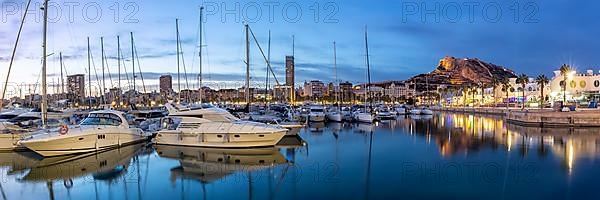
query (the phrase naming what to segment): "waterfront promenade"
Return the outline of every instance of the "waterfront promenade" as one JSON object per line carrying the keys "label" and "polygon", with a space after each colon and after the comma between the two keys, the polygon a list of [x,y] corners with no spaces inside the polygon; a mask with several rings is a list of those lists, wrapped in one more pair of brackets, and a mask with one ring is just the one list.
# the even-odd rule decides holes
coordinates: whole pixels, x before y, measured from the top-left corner
{"label": "waterfront promenade", "polygon": [[523,126],[544,127],[600,127],[600,109],[593,109],[581,108],[576,111],[568,112],[562,112],[554,111],[551,109],[546,109],[526,108],[524,111],[519,108],[501,108],[479,107],[440,107],[431,109],[441,111],[462,113],[485,114],[504,116],[504,119],[509,123]]}

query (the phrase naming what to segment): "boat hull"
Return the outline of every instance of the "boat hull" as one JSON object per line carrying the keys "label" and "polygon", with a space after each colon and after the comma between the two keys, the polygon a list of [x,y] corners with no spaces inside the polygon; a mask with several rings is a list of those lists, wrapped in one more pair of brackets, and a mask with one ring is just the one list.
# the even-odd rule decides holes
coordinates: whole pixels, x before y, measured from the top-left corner
{"label": "boat hull", "polygon": [[431,115],[434,113],[432,111],[427,109],[423,109],[420,114],[423,115]]}
{"label": "boat hull", "polygon": [[372,123],[374,120],[372,115],[368,114],[358,114],[355,116],[355,120],[358,122],[365,123]]}
{"label": "boat hull", "polygon": [[141,134],[121,133],[115,132],[104,132],[102,133],[76,134],[72,135],[56,136],[48,138],[42,139],[24,140],[20,142],[21,145],[45,157],[50,157],[84,153],[105,150],[143,142],[147,140],[147,138]]}
{"label": "boat hull", "polygon": [[313,114],[309,115],[309,121],[312,122],[324,122],[325,120],[325,116],[323,115],[311,115]]}
{"label": "boat hull", "polygon": [[340,122],[342,121],[342,117],[341,114],[337,113],[332,113],[334,114],[327,114],[327,120],[333,122]]}
{"label": "boat hull", "polygon": [[421,110],[415,109],[414,109],[409,112],[413,115],[420,115],[421,114]]}
{"label": "boat hull", "polygon": [[265,147],[275,146],[286,134],[288,130],[284,130],[272,133],[199,133],[176,131],[160,131],[155,138],[154,144],[165,145],[198,147],[223,148],[242,148]]}
{"label": "boat hull", "polygon": [[22,134],[8,133],[0,133],[0,151],[15,151],[26,150],[26,148],[18,143],[21,140],[23,136]]}

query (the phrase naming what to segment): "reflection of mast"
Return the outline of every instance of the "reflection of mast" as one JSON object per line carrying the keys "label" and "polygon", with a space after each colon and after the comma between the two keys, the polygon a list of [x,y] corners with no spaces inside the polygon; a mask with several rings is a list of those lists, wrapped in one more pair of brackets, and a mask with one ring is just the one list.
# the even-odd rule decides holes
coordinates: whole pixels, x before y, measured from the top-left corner
{"label": "reflection of mast", "polygon": [[53,186],[51,181],[47,181],[46,185],[49,193],[49,198],[50,200],[54,200],[55,199],[54,196]]}
{"label": "reflection of mast", "polygon": [[252,192],[252,177],[250,172],[246,173],[248,174],[248,191],[249,189],[248,194],[249,195],[248,198],[250,200],[252,200],[253,193]]}
{"label": "reflection of mast", "polygon": [[3,199],[7,199],[6,195],[2,186],[1,181],[0,183],[0,192],[3,198]]}
{"label": "reflection of mast", "polygon": [[373,132],[371,129],[370,136],[369,145],[368,158],[368,162],[366,178],[366,188],[365,199],[368,199],[369,195],[370,185],[370,173],[371,169],[372,145],[373,136]]}

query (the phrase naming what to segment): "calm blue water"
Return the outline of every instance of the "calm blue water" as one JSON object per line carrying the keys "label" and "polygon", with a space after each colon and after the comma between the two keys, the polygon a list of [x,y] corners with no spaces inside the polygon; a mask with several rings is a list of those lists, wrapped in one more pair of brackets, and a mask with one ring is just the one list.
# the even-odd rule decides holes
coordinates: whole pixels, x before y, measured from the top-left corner
{"label": "calm blue water", "polygon": [[438,114],[428,119],[402,118],[373,125],[355,124],[313,124],[299,133],[303,141],[287,138],[286,145],[276,148],[236,150],[206,149],[137,145],[98,154],[46,159],[39,159],[32,153],[0,153],[0,199],[244,199],[387,199],[392,198],[433,199],[596,199],[600,194],[597,186],[600,179],[600,131],[596,129],[543,129],[518,127],[506,124],[500,118],[480,115]]}

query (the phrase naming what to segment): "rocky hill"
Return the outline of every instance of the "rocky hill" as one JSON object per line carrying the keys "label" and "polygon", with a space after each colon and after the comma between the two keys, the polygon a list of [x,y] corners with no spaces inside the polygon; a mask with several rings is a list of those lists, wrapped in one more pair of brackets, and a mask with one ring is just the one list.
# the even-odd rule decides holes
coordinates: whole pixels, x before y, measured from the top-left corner
{"label": "rocky hill", "polygon": [[476,58],[467,58],[459,59],[447,56],[440,61],[436,69],[430,73],[417,75],[407,81],[413,82],[416,81],[420,83],[427,81],[431,84],[435,85],[440,84],[451,84],[455,85],[468,84],[489,83],[494,79],[503,80],[501,79],[517,77],[516,76],[515,72],[509,69],[496,65],[482,61]]}

